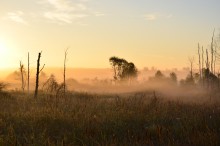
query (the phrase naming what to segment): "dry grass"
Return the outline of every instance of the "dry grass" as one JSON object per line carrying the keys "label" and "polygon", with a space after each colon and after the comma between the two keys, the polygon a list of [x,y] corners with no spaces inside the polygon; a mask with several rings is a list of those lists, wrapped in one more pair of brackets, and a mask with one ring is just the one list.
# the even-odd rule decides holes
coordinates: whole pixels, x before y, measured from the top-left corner
{"label": "dry grass", "polygon": [[220,102],[204,103],[192,103],[177,101],[170,101],[161,97],[155,99],[152,94],[147,92],[115,95],[111,94],[105,95],[100,95],[84,93],[68,93],[67,98],[57,98],[42,93],[38,99],[34,99],[24,94],[15,92],[17,93],[0,93],[0,145],[28,145],[37,146],[41,145],[54,146],[66,145],[70,146],[75,145],[87,145],[91,146],[104,145],[108,146],[117,145],[136,146],[145,145],[156,146],[160,145],[181,146],[191,146],[195,145],[204,146],[216,146],[220,145]]}

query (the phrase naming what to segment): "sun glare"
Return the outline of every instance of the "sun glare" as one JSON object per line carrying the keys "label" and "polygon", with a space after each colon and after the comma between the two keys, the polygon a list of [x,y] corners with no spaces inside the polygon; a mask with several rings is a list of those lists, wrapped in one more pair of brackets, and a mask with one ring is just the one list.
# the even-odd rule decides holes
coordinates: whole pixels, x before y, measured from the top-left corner
{"label": "sun glare", "polygon": [[7,62],[5,62],[7,59],[8,54],[9,50],[8,52],[6,45],[0,40],[0,68],[4,68],[7,67]]}

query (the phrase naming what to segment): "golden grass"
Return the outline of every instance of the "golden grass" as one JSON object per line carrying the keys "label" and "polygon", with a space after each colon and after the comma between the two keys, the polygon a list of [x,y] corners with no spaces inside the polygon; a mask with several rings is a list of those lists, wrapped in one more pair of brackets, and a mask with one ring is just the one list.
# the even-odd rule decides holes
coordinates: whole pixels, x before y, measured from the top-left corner
{"label": "golden grass", "polygon": [[67,98],[56,98],[50,95],[40,94],[38,100],[21,93],[13,93],[0,93],[0,145],[12,145],[37,146],[41,145],[54,146],[66,145],[70,146],[75,145],[84,145],[93,146],[102,145],[110,146],[117,145],[136,146],[145,145],[156,146],[160,145],[179,146],[191,146],[195,145],[204,146],[216,146],[220,145],[220,102],[204,103],[193,103],[177,101],[170,101],[161,97],[156,99],[151,92],[143,92],[117,95],[111,94],[102,95],[83,93],[68,93]]}

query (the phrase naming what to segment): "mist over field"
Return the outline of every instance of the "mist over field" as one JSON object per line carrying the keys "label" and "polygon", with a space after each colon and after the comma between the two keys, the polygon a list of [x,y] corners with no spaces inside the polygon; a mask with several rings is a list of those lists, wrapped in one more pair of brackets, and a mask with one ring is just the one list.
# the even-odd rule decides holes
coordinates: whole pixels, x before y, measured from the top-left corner
{"label": "mist over field", "polygon": [[40,57],[38,57],[37,68],[30,68],[29,76],[25,66],[20,61],[20,68],[2,71],[0,86],[0,145],[46,145],[50,146],[57,145],[95,145],[125,145],[180,146],[186,145],[193,146],[218,146],[220,142],[219,138],[220,134],[220,91],[220,81],[218,73],[215,72],[216,66],[212,60],[206,67],[193,68],[193,61],[189,59],[189,66],[180,70],[174,69],[168,70],[160,70],[153,67],[140,70],[136,67],[134,63],[118,57],[112,56],[109,60],[111,68],[100,69],[72,68],[67,68],[64,61],[64,68],[58,68],[40,67]]}
{"label": "mist over field", "polygon": [[[183,76],[190,71],[188,70],[180,71],[174,70],[178,73],[177,76],[169,70],[165,71],[151,70],[146,69],[139,72],[137,80],[122,80],[117,82],[113,77],[112,69],[67,69],[66,92],[64,95],[62,80],[63,76],[63,70],[58,68],[46,69],[40,74],[39,91],[37,98],[34,97],[35,83],[35,76],[31,74],[30,83],[30,93],[25,89],[23,93],[22,89],[21,74],[17,71],[10,72],[0,85],[0,128],[0,145],[46,145],[50,146],[57,145],[63,146],[68,145],[72,146],[77,145],[110,145],[126,145],[179,146],[187,145],[192,146],[218,146],[220,143],[219,139],[220,133],[219,122],[220,124],[220,94],[213,84],[212,88],[207,88],[207,84],[203,84],[198,81],[194,83],[187,79],[183,78],[177,79],[178,75]],[[78,80],[70,78],[74,75]],[[7,83],[4,89],[3,83]]]}
{"label": "mist over field", "polygon": [[0,146],[220,146],[220,21],[219,17],[220,11],[220,0],[0,0]]}
{"label": "mist over field", "polygon": [[[105,92],[109,93],[120,92],[126,92],[139,91],[151,88],[157,89],[156,85],[157,86],[164,87],[163,83],[159,85],[159,82],[154,85],[151,83],[147,83],[150,78],[155,76],[156,68],[152,67],[151,69],[145,68],[139,71],[137,81],[130,83],[124,83],[120,84],[120,83],[115,86],[115,83],[113,77],[113,71],[111,68],[101,69],[95,69],[83,68],[79,69],[75,68],[67,68],[66,76],[67,78],[67,85],[69,90],[73,91],[96,92],[101,93],[101,92],[105,93]],[[2,70],[1,75],[1,81],[8,83],[7,90],[20,90],[21,86],[21,76],[18,69],[9,69],[5,70]],[[54,68],[46,67],[41,74],[40,83],[41,88],[48,78],[52,75],[54,75],[57,82],[62,83],[63,81],[63,68]],[[169,69],[162,71],[166,77],[172,72],[175,71],[178,77],[178,81],[185,78],[189,71],[188,67],[180,70],[174,69],[169,70]],[[34,90],[35,82],[35,70],[33,67],[30,72],[30,79],[31,89]]]}
{"label": "mist over field", "polygon": [[[137,80],[130,83],[128,82],[124,82],[118,83],[114,81],[113,76],[113,70],[110,68],[103,69],[75,68],[67,68],[66,76],[67,76],[66,84],[69,92],[84,92],[94,94],[114,94],[112,95],[123,94],[128,95],[134,93],[147,93],[154,96],[162,97],[169,100],[182,101],[193,102],[198,103],[204,103],[210,100],[210,96],[219,96],[217,95],[211,95],[209,90],[205,90],[200,86],[196,86],[188,85],[182,86],[181,81],[187,76],[189,72],[189,68],[184,68],[180,70],[175,69],[169,70],[169,69],[161,71],[165,78],[163,79],[154,79],[157,69],[153,67],[151,69],[145,68],[139,71]],[[19,70],[12,70],[3,70],[5,74],[1,80],[7,84],[6,90],[11,91],[21,91],[21,78]],[[39,90],[45,91],[45,84],[52,74],[58,83],[63,83],[63,68],[52,68],[46,67],[40,76]],[[30,86],[31,93],[35,91],[35,69],[31,69]],[[172,82],[169,78],[170,72],[175,72],[177,76],[177,82]]]}
{"label": "mist over field", "polygon": [[[138,69],[134,60],[128,60],[115,56],[111,56],[108,61],[110,68],[75,68],[67,67],[68,49],[64,52],[64,64],[62,68],[55,68],[48,67],[41,63],[42,52],[38,52],[37,68],[30,67],[28,54],[28,65],[23,64],[20,60],[20,67],[6,70],[2,70],[0,84],[0,120],[0,145],[46,145],[50,146],[57,145],[125,145],[180,146],[186,145],[193,146],[218,146],[220,142],[219,138],[220,134],[220,91],[220,79],[217,49],[220,45],[217,45],[218,39],[214,40],[214,35],[213,35],[210,48],[205,50],[206,54],[204,56],[204,49],[198,44],[198,53],[197,60],[193,57],[188,57],[188,66],[181,69],[169,69],[161,70],[154,67],[148,68]],[[194,65],[198,62],[197,66]]]}

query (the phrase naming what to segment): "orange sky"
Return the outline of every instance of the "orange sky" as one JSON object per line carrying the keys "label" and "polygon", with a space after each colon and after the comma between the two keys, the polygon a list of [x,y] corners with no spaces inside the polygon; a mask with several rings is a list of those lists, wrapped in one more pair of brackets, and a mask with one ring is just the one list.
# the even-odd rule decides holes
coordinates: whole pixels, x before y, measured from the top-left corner
{"label": "orange sky", "polygon": [[218,17],[220,11],[219,7],[220,3],[218,0],[212,0],[208,1],[204,0],[186,0],[182,1],[170,0],[165,1],[163,0],[110,0],[105,0],[101,1],[95,0],[78,0],[74,1],[68,0],[38,0],[40,1],[28,0],[15,1],[9,0],[0,0],[0,69],[7,68],[18,68],[20,59],[27,66],[27,52],[30,52],[31,62],[32,67],[36,66],[38,52],[43,51],[41,63],[47,66],[54,66],[59,67],[63,66],[64,50],[69,47],[67,64],[69,67],[92,68],[110,68],[108,60],[112,56],[118,56],[135,63],[138,68],[155,66],[162,69],[169,68],[181,68],[188,65],[188,56],[197,56],[197,45],[199,41],[205,48],[209,48],[213,29],[216,28],[216,36],[220,25]]}

